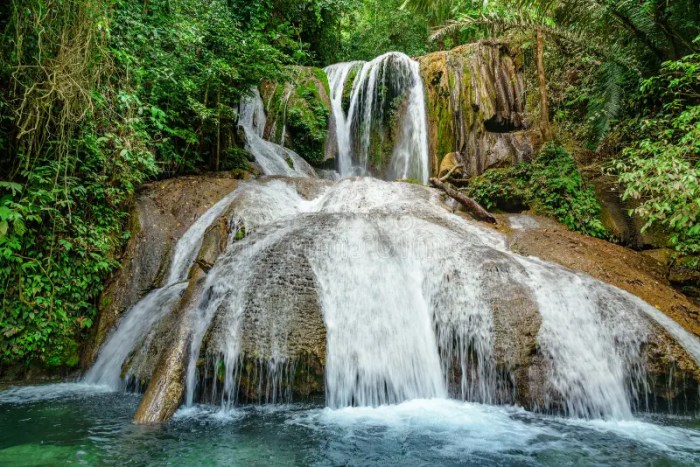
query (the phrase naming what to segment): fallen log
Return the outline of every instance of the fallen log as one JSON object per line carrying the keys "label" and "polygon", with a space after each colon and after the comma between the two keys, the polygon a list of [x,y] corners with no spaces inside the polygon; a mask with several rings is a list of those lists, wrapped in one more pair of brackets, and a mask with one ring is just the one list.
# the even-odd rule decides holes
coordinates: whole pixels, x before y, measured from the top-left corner
{"label": "fallen log", "polygon": [[434,177],[429,180],[433,186],[442,190],[448,195],[464,206],[468,213],[475,219],[479,221],[495,224],[497,223],[496,218],[474,200],[455,189],[446,183],[437,178]]}

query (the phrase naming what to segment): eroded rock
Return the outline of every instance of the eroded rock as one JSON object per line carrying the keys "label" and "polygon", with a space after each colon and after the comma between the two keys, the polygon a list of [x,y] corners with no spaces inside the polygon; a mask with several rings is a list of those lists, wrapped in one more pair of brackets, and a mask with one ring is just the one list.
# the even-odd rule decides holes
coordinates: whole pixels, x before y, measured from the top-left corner
{"label": "eroded rock", "polygon": [[529,128],[523,79],[514,56],[505,44],[482,41],[478,43],[461,46],[451,50],[432,53],[418,58],[426,92],[430,150],[434,173],[441,167],[441,157],[452,152],[458,153],[465,177],[480,175],[488,168],[530,160],[537,137]]}
{"label": "eroded rock", "polygon": [[84,351],[81,366],[86,369],[93,362],[102,343],[123,314],[149,291],[161,285],[167,270],[174,245],[195,220],[224,196],[234,190],[239,182],[227,174],[190,176],[155,182],[143,186],[137,194],[130,220],[131,238],[124,253],[121,268],[114,273],[100,299],[99,316],[94,337]]}

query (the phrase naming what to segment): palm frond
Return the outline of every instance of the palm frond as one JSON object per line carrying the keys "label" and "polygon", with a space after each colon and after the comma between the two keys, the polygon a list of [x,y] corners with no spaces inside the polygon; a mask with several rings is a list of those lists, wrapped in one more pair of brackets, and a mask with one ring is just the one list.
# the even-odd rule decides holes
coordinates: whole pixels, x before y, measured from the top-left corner
{"label": "palm frond", "polygon": [[605,62],[599,68],[594,87],[594,93],[597,97],[589,101],[587,110],[588,118],[592,120],[592,127],[593,133],[592,138],[595,143],[599,142],[607,135],[620,113],[622,106],[624,91],[624,86],[626,75],[625,70],[619,64],[612,62]]}
{"label": "palm frond", "polygon": [[454,34],[465,29],[474,28],[482,28],[491,37],[498,37],[510,30],[516,30],[531,31],[538,30],[551,37],[568,43],[578,49],[597,57],[601,60],[615,62],[623,66],[639,72],[638,64],[630,57],[626,56],[624,52],[617,47],[611,47],[611,43],[605,44],[601,43],[583,30],[557,26],[549,18],[534,14],[526,10],[509,12],[506,16],[494,11],[483,13],[479,16],[471,17],[463,17],[458,20],[448,22],[447,24],[433,31],[430,37],[431,40],[438,40],[443,37]]}

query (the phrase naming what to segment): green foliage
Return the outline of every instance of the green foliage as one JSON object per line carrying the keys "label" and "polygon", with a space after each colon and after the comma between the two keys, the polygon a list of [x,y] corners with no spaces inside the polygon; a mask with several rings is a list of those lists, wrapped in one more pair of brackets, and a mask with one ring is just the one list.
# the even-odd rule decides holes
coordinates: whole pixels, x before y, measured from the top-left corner
{"label": "green foliage", "polygon": [[467,194],[488,208],[497,207],[508,210],[518,210],[528,207],[539,213],[553,217],[575,231],[601,238],[608,238],[608,233],[599,219],[600,207],[592,188],[584,183],[571,155],[559,146],[549,142],[539,153],[531,164],[522,163],[510,168],[493,169],[486,171],[483,175],[472,180],[466,190]]}
{"label": "green foliage", "polygon": [[671,240],[678,250],[686,254],[700,255],[700,54],[692,54],[681,59],[664,63],[660,74],[645,81],[640,90],[646,108],[659,109],[639,119],[637,123],[644,137],[623,151],[622,156],[613,163],[625,188],[623,199],[637,199],[640,204],[634,211],[647,221],[645,228],[658,224],[665,226],[673,233]]}
{"label": "green foliage", "polygon": [[261,88],[270,135],[270,139],[292,149],[313,165],[321,164],[325,156],[325,147],[330,117],[330,109],[328,81],[323,69],[312,67],[288,67],[288,76],[284,81],[272,82],[265,82]]}
{"label": "green foliage", "polygon": [[320,95],[318,86],[328,82],[324,75],[322,81],[310,79],[300,83],[296,90],[296,98],[291,101],[287,109],[286,124],[289,131],[292,149],[312,164],[319,164],[323,161],[325,154],[325,143],[330,115],[330,110],[324,103]]}
{"label": "green foliage", "polygon": [[247,168],[246,155],[236,145],[236,107],[241,94],[264,78],[280,78],[286,51],[307,47],[285,34],[286,21],[270,25],[271,5],[267,2],[245,2],[178,0],[118,0],[32,0],[13,3],[2,33],[4,47],[0,54],[0,284],[0,364],[38,362],[48,366],[77,365],[78,344],[96,319],[98,297],[109,274],[118,266],[118,256],[128,237],[125,227],[134,190],[147,179],[207,168]]}
{"label": "green foliage", "polygon": [[355,2],[356,6],[342,18],[342,33],[341,51],[339,59],[343,61],[356,60],[370,60],[388,51],[400,51],[413,56],[425,53],[428,45],[428,22],[425,16],[401,7],[405,0],[364,0]]}

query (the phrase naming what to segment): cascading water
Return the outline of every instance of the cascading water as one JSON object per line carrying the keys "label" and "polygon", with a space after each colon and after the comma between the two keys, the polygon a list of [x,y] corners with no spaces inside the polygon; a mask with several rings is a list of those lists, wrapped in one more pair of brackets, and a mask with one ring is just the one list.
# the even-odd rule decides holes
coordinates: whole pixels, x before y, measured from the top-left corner
{"label": "cascading water", "polygon": [[201,245],[205,231],[222,213],[230,205],[235,195],[235,191],[222,199],[213,206],[193,224],[176,244],[165,286],[153,290],[128,311],[102,347],[96,361],[84,377],[84,382],[103,385],[118,389],[124,388],[129,379],[121,377],[123,365],[136,346],[140,345],[154,325],[170,312],[178,299],[187,286],[187,276],[190,268]]}
{"label": "cascading water", "polygon": [[257,88],[253,88],[250,95],[245,96],[241,102],[239,112],[239,125],[244,131],[246,138],[246,150],[251,153],[266,175],[281,175],[295,177],[316,177],[315,171],[305,160],[292,150],[263,139],[266,121],[263,101]]}
{"label": "cascading water", "polygon": [[[332,111],[336,122],[336,135],[338,147],[338,170],[342,177],[372,174],[389,180],[398,179],[415,179],[427,184],[429,173],[428,137],[424,90],[418,63],[401,53],[392,52],[383,55],[369,62],[354,62],[331,65],[325,69],[331,90]],[[353,82],[349,82],[350,72],[356,72]],[[346,110],[344,104],[345,98],[349,99]],[[350,92],[345,91],[346,86],[352,86]]]}
{"label": "cascading water", "polygon": [[[243,183],[206,213],[178,240],[165,286],[155,290],[130,309],[104,345],[84,381],[123,388],[132,374],[148,380],[143,370],[160,361],[163,349],[150,343],[158,338],[154,328],[167,317],[177,321],[175,357],[162,359],[169,366],[158,375],[155,394],[174,394],[189,406],[199,401],[218,401],[228,408],[243,394],[246,401],[277,402],[323,390],[328,407],[391,405],[414,399],[454,398],[491,404],[522,404],[534,409],[586,418],[629,419],[636,409],[647,409],[651,388],[647,362],[654,353],[684,353],[700,363],[700,341],[662,313],[634,296],[584,275],[510,251],[502,234],[450,213],[433,189],[406,183],[390,183],[359,175],[428,180],[428,154],[424,94],[417,63],[401,53],[388,53],[370,62],[341,63],[327,68],[337,132],[339,173],[345,178],[333,183],[315,178],[314,170],[294,152],[263,139],[266,122],[263,102],[257,89],[241,102],[239,124],[246,134],[246,146],[266,174],[288,176]],[[226,212],[228,233],[217,260],[195,275],[190,272],[209,227]],[[675,339],[672,351],[670,341],[656,338],[660,332]],[[147,420],[169,417],[156,414]],[[528,228],[521,219],[515,225]]]}
{"label": "cascading water", "polygon": [[[289,399],[298,378],[300,356],[312,354],[325,361],[324,384],[327,406],[381,406],[413,399],[451,397],[489,403],[519,403],[523,390],[531,392],[531,407],[580,417],[626,419],[643,404],[648,393],[645,348],[650,345],[654,327],[660,324],[697,358],[698,339],[662,317],[649,305],[611,286],[560,267],[509,252],[501,234],[449,213],[432,190],[409,184],[383,182],[372,178],[350,178],[334,183],[309,179],[272,179],[244,184],[224,201],[232,213],[228,225],[234,225],[226,251],[217,259],[187,316],[190,348],[186,366],[186,405],[199,400],[219,400],[227,406],[236,401],[242,386],[259,394],[256,400],[274,402]],[[532,345],[539,349],[537,360],[530,354],[525,362],[509,353],[514,333],[529,322],[535,323]],[[101,359],[112,346],[111,339],[101,351]],[[111,368],[119,370],[124,359],[120,357]],[[91,374],[102,366],[99,360]]]}

